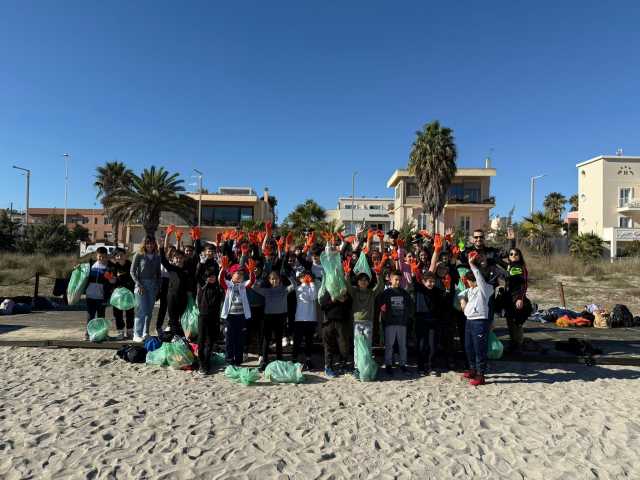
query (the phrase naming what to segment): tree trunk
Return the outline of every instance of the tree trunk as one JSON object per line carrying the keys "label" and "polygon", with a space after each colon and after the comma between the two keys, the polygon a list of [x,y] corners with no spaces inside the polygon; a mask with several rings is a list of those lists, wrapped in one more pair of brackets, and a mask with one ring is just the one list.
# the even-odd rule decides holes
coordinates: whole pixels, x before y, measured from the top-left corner
{"label": "tree trunk", "polygon": [[156,232],[158,227],[158,223],[153,222],[155,223],[146,223],[143,225],[145,230],[146,235],[150,237],[155,239],[156,237]]}
{"label": "tree trunk", "polygon": [[119,222],[115,221],[113,221],[113,228],[114,232],[115,246],[118,247],[119,247]]}
{"label": "tree trunk", "polygon": [[432,231],[432,235],[436,235],[434,234],[438,232],[436,230],[437,228],[437,216],[433,214],[435,213],[433,212],[431,212],[431,217]]}

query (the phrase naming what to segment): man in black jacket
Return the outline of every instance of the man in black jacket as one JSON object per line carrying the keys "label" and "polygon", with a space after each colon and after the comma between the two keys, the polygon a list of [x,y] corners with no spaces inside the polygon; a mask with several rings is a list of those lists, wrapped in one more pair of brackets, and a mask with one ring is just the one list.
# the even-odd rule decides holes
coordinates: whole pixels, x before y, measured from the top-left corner
{"label": "man in black jacket", "polygon": [[325,362],[325,374],[331,378],[338,376],[334,369],[334,354],[339,353],[341,361],[346,365],[349,354],[350,336],[351,328],[349,320],[351,309],[351,298],[345,293],[333,300],[329,292],[326,290],[319,300],[321,308],[324,313],[321,329],[324,348]]}
{"label": "man in black jacket", "polygon": [[197,300],[199,310],[198,329],[198,354],[200,361],[200,372],[205,374],[210,372],[210,359],[216,344],[218,335],[220,328],[220,312],[224,294],[218,283],[219,267],[214,258],[215,249],[212,245],[208,245],[205,249],[206,262],[198,264],[196,272],[196,277],[198,285]]}

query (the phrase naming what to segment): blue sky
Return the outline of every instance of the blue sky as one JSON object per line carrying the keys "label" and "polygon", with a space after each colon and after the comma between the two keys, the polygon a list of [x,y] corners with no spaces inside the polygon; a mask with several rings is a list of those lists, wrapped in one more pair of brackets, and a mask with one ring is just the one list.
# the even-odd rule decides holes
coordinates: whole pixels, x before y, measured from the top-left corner
{"label": "blue sky", "polygon": [[11,165],[16,164],[33,169],[31,206],[63,207],[63,152],[72,154],[69,207],[92,207],[96,199],[92,184],[95,167],[109,160],[120,159],[136,171],[156,163],[189,179],[193,167],[205,171],[205,186],[212,191],[221,185],[269,187],[278,200],[281,219],[296,204],[311,196],[326,208],[334,208],[338,197],[351,192],[351,173],[357,169],[357,195],[391,195],[385,184],[394,169],[405,167],[415,130],[434,118],[453,129],[459,150],[459,166],[480,166],[490,150],[497,173],[492,189],[498,203],[493,213],[505,214],[515,204],[518,217],[529,212],[529,176],[544,173],[549,175],[538,183],[538,205],[546,192],[560,191],[568,196],[577,190],[575,163],[600,154],[613,154],[619,146],[629,155],[640,155],[640,4],[636,2],[523,2],[404,2],[155,1],[120,2],[4,0],[0,6],[0,205],[24,207],[24,181]]}

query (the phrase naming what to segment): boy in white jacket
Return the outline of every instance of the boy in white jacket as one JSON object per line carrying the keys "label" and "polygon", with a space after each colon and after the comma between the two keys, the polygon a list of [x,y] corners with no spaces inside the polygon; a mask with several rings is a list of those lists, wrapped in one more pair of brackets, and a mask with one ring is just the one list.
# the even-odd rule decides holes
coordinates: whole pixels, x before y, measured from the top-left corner
{"label": "boy in white jacket", "polygon": [[493,293],[493,288],[484,278],[477,266],[479,258],[476,252],[471,252],[468,258],[471,271],[466,274],[464,278],[469,287],[466,293],[466,299],[462,299],[461,303],[466,317],[465,340],[465,349],[470,369],[464,372],[463,377],[469,380],[472,386],[485,385],[485,376],[487,368],[488,340],[492,322],[489,318],[489,301]]}
{"label": "boy in white jacket", "polygon": [[296,290],[296,308],[294,328],[294,343],[292,355],[294,361],[296,361],[304,338],[305,346],[304,350],[305,356],[304,368],[308,370],[312,368],[311,359],[313,340],[314,335],[317,329],[317,291],[313,278],[309,272],[302,272],[299,276],[300,284]]}

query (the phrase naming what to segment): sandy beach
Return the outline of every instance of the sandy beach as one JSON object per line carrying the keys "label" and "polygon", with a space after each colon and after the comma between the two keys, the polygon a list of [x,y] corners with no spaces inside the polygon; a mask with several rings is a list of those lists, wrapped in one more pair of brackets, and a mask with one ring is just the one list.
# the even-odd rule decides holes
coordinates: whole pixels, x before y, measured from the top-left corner
{"label": "sandy beach", "polygon": [[42,349],[3,347],[0,352],[3,367],[0,408],[0,479],[128,479],[133,478],[200,479],[433,478],[520,478],[533,479],[640,478],[640,412],[636,404],[640,394],[640,368],[571,366],[566,369],[540,364],[497,363],[486,387],[472,389],[452,373],[439,378],[402,377],[365,384],[346,376],[328,382],[321,374],[311,374],[303,385],[274,385],[263,382],[249,388],[231,382],[220,373],[205,377],[189,372],[126,363],[114,357],[113,351]]}

